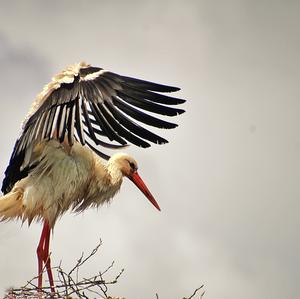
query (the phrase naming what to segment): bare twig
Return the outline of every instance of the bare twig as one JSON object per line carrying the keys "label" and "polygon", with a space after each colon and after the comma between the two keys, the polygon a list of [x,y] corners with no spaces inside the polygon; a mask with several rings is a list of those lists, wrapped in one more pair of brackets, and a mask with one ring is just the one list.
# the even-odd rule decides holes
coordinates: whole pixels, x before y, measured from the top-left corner
{"label": "bare twig", "polygon": [[[61,262],[59,266],[52,268],[56,270],[58,279],[55,286],[56,292],[53,294],[50,287],[42,287],[40,290],[34,282],[39,278],[35,277],[28,281],[23,287],[10,289],[4,299],[31,299],[35,298],[44,299],[53,299],[60,298],[69,299],[72,295],[76,295],[80,299],[88,299],[87,293],[96,294],[104,298],[113,298],[108,295],[109,290],[108,286],[111,285],[116,284],[118,280],[124,271],[124,268],[117,274],[113,280],[106,280],[105,275],[113,269],[114,261],[103,271],[87,279],[85,278],[79,279],[80,268],[90,259],[95,255],[102,244],[101,240],[88,256],[84,257],[84,252],[77,261],[74,267],[73,266],[69,272],[64,271]],[[75,271],[75,280],[73,276]]]}
{"label": "bare twig", "polygon": [[[204,286],[205,285],[202,285],[196,289],[195,290],[192,295],[188,297],[184,297],[183,299],[190,299],[194,298],[198,291],[202,289]],[[203,297],[205,293],[205,290],[200,296],[200,298],[204,298]]]}
{"label": "bare twig", "polygon": [[73,272],[73,271],[77,269],[81,266],[94,255],[95,255],[100,247],[101,245],[102,247],[102,241],[101,238],[99,242],[96,246],[92,251],[87,257],[83,259],[84,255],[84,253],[83,252],[81,256],[78,260],[76,265],[70,270],[69,274],[70,276]]}
{"label": "bare twig", "polygon": [[[7,291],[7,295],[3,299],[78,299],[89,299],[89,294],[92,295],[107,299],[117,299],[119,298],[109,296],[109,287],[112,285],[117,283],[124,271],[123,268],[112,280],[107,280],[106,277],[114,267],[114,261],[103,271],[97,272],[99,273],[88,278],[80,278],[80,270],[83,265],[96,254],[102,243],[101,239],[94,249],[85,257],[83,252],[82,254],[70,271],[63,271],[62,262],[57,267],[53,267],[52,270],[56,270],[57,274],[57,278],[55,288],[56,292],[51,294],[51,287],[49,286],[39,289],[35,283],[38,279],[38,276],[35,277],[28,281],[23,287],[17,288],[13,288]],[[196,299],[197,294],[204,286],[202,285],[194,291],[192,295],[188,297],[184,297],[183,299]],[[205,291],[203,291],[199,298],[203,298]],[[159,299],[159,295],[156,293],[156,299]],[[46,272],[44,268],[42,272]]]}

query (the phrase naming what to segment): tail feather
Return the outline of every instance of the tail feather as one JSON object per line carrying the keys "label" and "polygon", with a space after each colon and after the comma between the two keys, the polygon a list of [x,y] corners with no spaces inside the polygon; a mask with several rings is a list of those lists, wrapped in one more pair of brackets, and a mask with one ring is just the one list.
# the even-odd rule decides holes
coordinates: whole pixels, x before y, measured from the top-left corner
{"label": "tail feather", "polygon": [[23,203],[22,198],[23,200],[23,190],[17,189],[13,189],[12,191],[5,195],[1,197],[0,198],[0,220],[2,221],[15,218],[21,218],[24,210]]}

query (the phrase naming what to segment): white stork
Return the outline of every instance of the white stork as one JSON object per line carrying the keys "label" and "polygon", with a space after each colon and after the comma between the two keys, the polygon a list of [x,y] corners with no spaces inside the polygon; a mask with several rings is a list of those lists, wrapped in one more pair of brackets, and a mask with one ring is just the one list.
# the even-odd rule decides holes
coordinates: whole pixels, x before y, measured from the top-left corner
{"label": "white stork", "polygon": [[[54,77],[51,81],[36,98],[22,126],[22,132],[17,140],[3,181],[2,190],[4,194],[0,199],[0,214],[1,220],[20,218],[23,222],[27,220],[29,224],[34,220],[43,220],[43,227],[37,250],[38,262],[38,288],[42,289],[42,273],[45,265],[48,275],[51,291],[55,292],[49,254],[49,237],[57,218],[70,209],[77,212],[83,211],[89,207],[98,206],[110,200],[120,188],[124,176],[129,178],[145,195],[156,208],[160,210],[158,204],[138,174],[137,162],[127,154],[118,153],[110,157],[97,149],[98,146],[114,149],[125,147],[128,142],[144,148],[151,146],[148,141],[159,144],[167,143],[165,139],[140,126],[136,121],[155,127],[167,129],[174,128],[178,125],[157,118],[143,111],[169,116],[180,114],[185,111],[168,106],[182,104],[184,100],[164,95],[160,93],[177,91],[180,89],[120,75],[82,62],[70,66]],[[110,142],[104,142],[102,138],[108,138]]]}

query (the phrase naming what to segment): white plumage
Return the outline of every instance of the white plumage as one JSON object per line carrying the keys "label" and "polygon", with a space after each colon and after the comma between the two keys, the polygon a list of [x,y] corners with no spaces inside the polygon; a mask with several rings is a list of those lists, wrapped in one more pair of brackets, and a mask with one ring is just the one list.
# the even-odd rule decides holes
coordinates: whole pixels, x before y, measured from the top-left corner
{"label": "white plumage", "polygon": [[2,198],[2,202],[13,193],[20,200],[19,209],[14,206],[12,207],[15,214],[5,209],[0,210],[0,214],[5,218],[21,217],[23,221],[28,220],[29,224],[34,218],[41,219],[47,219],[51,227],[53,227],[57,218],[69,209],[80,211],[85,209],[92,205],[97,206],[112,198],[119,189],[121,185],[123,177],[122,173],[118,167],[116,167],[114,161],[127,158],[129,160],[133,159],[125,154],[116,154],[106,163],[92,151],[78,143],[76,143],[68,150],[56,140],[52,139],[39,145],[33,153],[40,161],[30,174],[16,183],[12,191]]}

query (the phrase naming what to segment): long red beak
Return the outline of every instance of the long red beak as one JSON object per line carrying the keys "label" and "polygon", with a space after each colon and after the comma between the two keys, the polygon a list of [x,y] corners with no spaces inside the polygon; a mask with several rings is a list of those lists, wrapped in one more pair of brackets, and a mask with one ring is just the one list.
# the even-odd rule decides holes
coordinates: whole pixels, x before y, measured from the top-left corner
{"label": "long red beak", "polygon": [[158,204],[149,190],[137,172],[135,172],[131,174],[127,177],[143,192],[143,193],[148,199],[159,211],[161,210]]}

